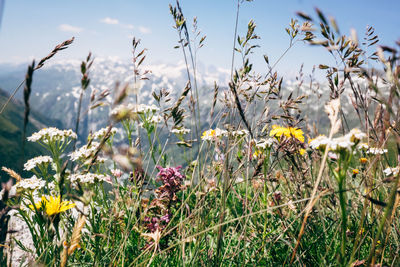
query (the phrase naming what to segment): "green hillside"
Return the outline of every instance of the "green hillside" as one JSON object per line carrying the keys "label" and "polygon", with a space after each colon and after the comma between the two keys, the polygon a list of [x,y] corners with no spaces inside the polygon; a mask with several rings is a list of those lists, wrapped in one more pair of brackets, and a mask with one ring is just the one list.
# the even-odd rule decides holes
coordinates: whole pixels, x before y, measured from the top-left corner
{"label": "green hillside", "polygon": [[[10,102],[4,111],[0,116],[0,167],[4,166],[15,170],[21,173],[21,168],[23,164],[22,157],[22,132],[24,116],[24,107],[23,103],[17,100],[16,100]],[[49,125],[60,127],[60,122],[49,120],[37,111],[33,110],[31,112],[27,129],[27,137],[37,130]],[[43,149],[39,145],[26,142],[25,151],[25,160],[43,153]],[[0,106],[2,107],[9,97],[7,93],[0,89]],[[7,178],[3,172],[0,175],[2,182]]]}

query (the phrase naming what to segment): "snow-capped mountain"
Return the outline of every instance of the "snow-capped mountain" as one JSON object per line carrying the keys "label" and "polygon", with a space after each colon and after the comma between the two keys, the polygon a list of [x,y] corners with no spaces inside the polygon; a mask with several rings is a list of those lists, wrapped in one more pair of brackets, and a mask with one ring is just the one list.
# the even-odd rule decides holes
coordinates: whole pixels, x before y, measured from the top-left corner
{"label": "snow-capped mountain", "polygon": [[[95,58],[94,62],[89,75],[91,83],[84,95],[82,109],[81,136],[85,136],[91,130],[96,130],[106,125],[109,112],[109,106],[102,106],[94,110],[88,109],[90,96],[94,92],[99,93],[108,89],[110,93],[106,100],[112,102],[116,82],[123,84],[128,83],[133,90],[138,93],[139,103],[154,104],[155,101],[152,96],[153,91],[158,92],[162,89],[169,90],[171,99],[177,99],[182,92],[188,79],[185,62],[178,62],[174,64],[154,64],[142,66],[141,71],[151,71],[147,74],[148,80],[140,80],[134,89],[133,82],[133,63],[129,60],[122,60],[114,58]],[[34,73],[31,98],[31,108],[53,119],[62,121],[64,128],[75,128],[77,107],[81,89],[80,83],[82,74],[80,72],[81,61],[75,60],[60,61],[50,60],[43,68]],[[306,80],[298,79],[294,80],[284,80],[283,100],[292,92],[296,95],[308,95],[303,101],[302,109],[309,120],[325,125],[329,122],[323,111],[324,105],[329,99],[330,90],[328,84],[315,82],[311,84]],[[197,80],[202,118],[209,118],[209,109],[205,108],[211,106],[215,81],[222,88],[227,88],[231,71],[225,69],[199,64],[197,70]],[[12,65],[0,64],[0,87],[10,93],[24,78],[28,63],[20,65]],[[345,90],[342,96],[342,103],[343,113],[351,119],[356,118],[352,102],[353,95],[349,85],[345,84]],[[279,100],[267,102],[272,113],[279,113]],[[361,86],[362,91],[368,92],[368,86],[364,80],[354,78],[354,82]],[[22,88],[16,98],[22,98]],[[379,85],[382,89],[385,85]]]}
{"label": "snow-capped mountain", "polygon": [[[81,92],[80,84],[82,75],[80,71],[81,60],[54,61],[47,62],[43,68],[34,73],[31,98],[31,107],[51,118],[61,120],[66,128],[74,128],[79,97]],[[106,124],[109,107],[104,106],[94,110],[88,109],[90,95],[94,92],[100,93],[105,90],[110,90],[110,95],[106,98],[111,103],[116,82],[123,84],[128,83],[133,89],[133,66],[131,62],[113,58],[95,58],[89,76],[91,80],[90,85],[84,95],[82,113],[87,112],[86,120],[82,121],[82,130],[85,134],[91,129],[98,129]],[[171,97],[176,99],[182,92],[187,81],[187,72],[184,62],[179,62],[175,64],[156,64],[141,66],[141,71],[150,71],[146,76],[149,80],[140,80],[135,87],[141,103],[150,104],[155,103],[151,92],[165,89],[169,91]],[[199,66],[197,75],[196,75],[199,90],[201,97],[201,101],[208,102],[213,93],[214,81],[223,86],[228,85],[229,71],[221,68]],[[14,65],[1,64],[0,69],[0,87],[11,93],[16,86],[24,79],[25,72],[28,64]],[[21,98],[22,88],[16,97]]]}

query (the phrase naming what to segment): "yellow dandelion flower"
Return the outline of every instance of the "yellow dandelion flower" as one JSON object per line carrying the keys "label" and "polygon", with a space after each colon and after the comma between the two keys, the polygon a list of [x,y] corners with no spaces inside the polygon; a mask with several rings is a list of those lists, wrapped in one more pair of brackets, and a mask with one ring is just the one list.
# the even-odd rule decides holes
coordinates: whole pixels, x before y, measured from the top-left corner
{"label": "yellow dandelion flower", "polygon": [[353,169],[352,171],[353,175],[357,175],[359,172],[359,170],[357,169]]}
{"label": "yellow dandelion flower", "polygon": [[366,164],[368,162],[367,158],[362,157],[361,159],[360,157],[360,163],[362,164]]}
{"label": "yellow dandelion flower", "polygon": [[306,151],[305,149],[301,148],[299,151],[300,155],[304,155]]}
{"label": "yellow dandelion flower", "polygon": [[[34,204],[37,210],[41,210],[45,211],[48,216],[50,216],[63,212],[72,208],[75,207],[75,203],[71,203],[70,201],[62,201],[61,203],[61,199],[60,196],[55,196],[57,197],[50,196],[48,200],[45,196],[42,196],[41,201],[40,201]],[[28,206],[32,209],[34,209],[33,205]]]}
{"label": "yellow dandelion flower", "polygon": [[276,137],[279,140],[282,135],[283,135],[289,138],[292,137],[293,137],[300,141],[300,142],[304,142],[305,139],[303,135],[304,134],[302,130],[298,128],[290,127],[284,127],[276,125],[273,125],[269,135],[272,136]]}

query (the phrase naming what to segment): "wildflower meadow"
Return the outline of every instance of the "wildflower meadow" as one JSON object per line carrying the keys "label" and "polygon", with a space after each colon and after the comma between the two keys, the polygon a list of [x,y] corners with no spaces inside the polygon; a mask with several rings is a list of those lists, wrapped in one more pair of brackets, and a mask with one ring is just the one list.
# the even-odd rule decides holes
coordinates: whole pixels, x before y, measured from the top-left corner
{"label": "wildflower meadow", "polygon": [[[174,98],[166,88],[155,88],[151,93],[152,103],[141,102],[140,82],[150,80],[149,71],[144,66],[148,52],[137,37],[131,38],[133,83],[116,82],[114,87],[92,93],[88,104],[83,100],[92,82],[92,64],[97,60],[90,52],[80,64],[81,84],[76,104],[75,128],[63,129],[47,125],[33,133],[29,132],[31,82],[41,70],[57,53],[67,53],[75,38],[58,44],[47,57],[32,62],[21,85],[24,97],[24,110],[21,146],[35,145],[43,152],[31,158],[23,154],[23,163],[20,170],[2,166],[1,176],[10,181],[2,184],[0,250],[1,266],[400,266],[400,164],[400,41],[391,46],[374,42],[379,38],[372,26],[365,33],[349,36],[342,34],[335,19],[316,8],[313,14],[296,13],[286,28],[289,51],[293,45],[324,50],[336,59],[336,65],[317,64],[316,68],[324,73],[322,81],[300,82],[289,85],[275,68],[276,63],[264,55],[265,72],[256,72],[253,68],[253,52],[258,49],[258,29],[255,21],[247,22],[244,33],[237,30],[240,19],[236,18],[234,45],[225,49],[231,50],[238,66],[233,64],[229,82],[204,89],[197,84],[197,51],[207,44],[205,35],[196,28],[202,18],[189,18],[184,15],[185,8],[178,1],[169,7],[171,19],[178,39],[177,48],[185,62],[186,84]],[[80,132],[87,114],[103,108],[100,119],[105,127],[90,129],[89,134],[82,136]],[[15,219],[23,229],[16,231],[8,224]],[[237,12],[244,5],[251,5],[250,1],[237,1]],[[202,89],[210,92],[208,99],[202,99]],[[320,102],[322,108],[317,111],[311,109]],[[323,83],[328,90],[319,90]],[[285,51],[278,61],[287,56]]]}

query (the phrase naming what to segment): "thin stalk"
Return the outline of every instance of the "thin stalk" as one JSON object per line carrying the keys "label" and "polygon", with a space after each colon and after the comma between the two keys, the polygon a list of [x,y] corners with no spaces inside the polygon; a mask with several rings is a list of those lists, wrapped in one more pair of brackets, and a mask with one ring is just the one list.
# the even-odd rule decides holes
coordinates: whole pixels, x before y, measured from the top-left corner
{"label": "thin stalk", "polygon": [[341,237],[341,250],[340,248],[341,254],[341,262],[344,266],[345,262],[346,248],[346,243],[347,217],[346,205],[345,188],[345,177],[340,177],[340,180],[338,185],[339,189],[339,197],[341,212],[341,220],[342,218],[341,226],[342,230]]}

